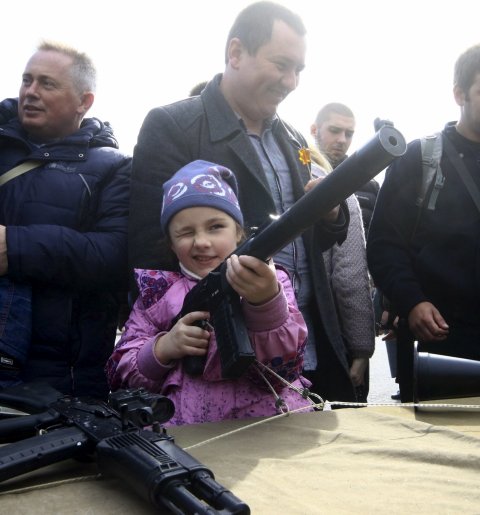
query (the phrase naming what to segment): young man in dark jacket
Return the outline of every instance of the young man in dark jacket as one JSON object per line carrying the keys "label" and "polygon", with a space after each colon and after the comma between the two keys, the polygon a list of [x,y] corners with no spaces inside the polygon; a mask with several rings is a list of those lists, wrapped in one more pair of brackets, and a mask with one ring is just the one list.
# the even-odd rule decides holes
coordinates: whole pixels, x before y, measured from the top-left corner
{"label": "young man in dark jacket", "polygon": [[[445,355],[480,360],[480,213],[452,160],[456,157],[462,161],[476,186],[480,188],[480,44],[463,52],[456,62],[454,77],[454,98],[460,109],[460,121],[447,124],[441,135],[443,152],[440,163],[444,178],[443,186],[438,189],[434,210],[429,207],[429,199],[435,186],[435,179],[430,184],[425,201],[419,206],[417,200],[422,182],[422,156],[420,139],[411,142],[406,154],[393,163],[388,170],[377,200],[367,244],[369,267],[377,286],[389,299],[398,315],[407,321],[409,328],[419,343],[418,350]],[[447,145],[452,147],[451,153],[447,154]],[[402,401],[404,399],[401,382]]]}
{"label": "young man in dark jacket", "polygon": [[[110,127],[94,118],[84,118],[94,99],[96,69],[87,56],[69,47],[53,43],[43,43],[29,60],[24,71],[18,100],[9,99],[0,104],[0,177],[21,163],[32,160],[37,161],[37,167],[9,181],[0,187],[0,276],[7,276],[14,282],[30,284],[32,289],[32,336],[27,361],[20,371],[22,381],[44,380],[65,394],[105,397],[108,392],[103,367],[114,346],[118,308],[118,291],[125,286],[127,263],[127,223],[131,158],[118,151],[118,145]],[[8,374],[8,367],[0,370],[0,380]]]}
{"label": "young man in dark jacket", "polygon": [[[235,172],[239,187],[239,199],[247,228],[261,225],[268,221],[270,214],[281,213],[302,196],[311,177],[306,140],[278,117],[275,110],[288,94],[296,88],[305,57],[305,29],[299,17],[284,7],[270,2],[257,2],[244,9],[237,18],[228,36],[225,59],[225,73],[215,76],[198,96],[152,110],[144,121],[134,153],[129,248],[132,267],[168,268],[167,249],[160,230],[160,216],[162,200],[162,186],[178,169],[196,158],[222,164]],[[348,357],[341,335],[330,288],[326,277],[322,251],[345,238],[348,221],[348,211],[343,203],[323,221],[304,234],[275,257],[275,261],[289,269],[295,285],[298,302],[309,327],[309,339],[305,358],[306,373],[313,381],[315,390],[329,399],[355,400],[354,388],[349,376]]]}

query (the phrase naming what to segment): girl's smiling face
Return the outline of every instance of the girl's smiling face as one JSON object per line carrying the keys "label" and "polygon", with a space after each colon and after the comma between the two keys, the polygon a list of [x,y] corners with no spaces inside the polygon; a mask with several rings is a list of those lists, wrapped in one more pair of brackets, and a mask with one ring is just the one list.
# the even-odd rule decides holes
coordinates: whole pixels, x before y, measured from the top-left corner
{"label": "girl's smiling face", "polygon": [[225,258],[233,252],[240,241],[241,237],[238,225],[231,216],[220,210],[208,207],[190,207],[182,210],[175,214],[169,224],[169,234],[171,242],[171,247],[178,259],[186,269],[203,278],[211,271],[223,262]]}

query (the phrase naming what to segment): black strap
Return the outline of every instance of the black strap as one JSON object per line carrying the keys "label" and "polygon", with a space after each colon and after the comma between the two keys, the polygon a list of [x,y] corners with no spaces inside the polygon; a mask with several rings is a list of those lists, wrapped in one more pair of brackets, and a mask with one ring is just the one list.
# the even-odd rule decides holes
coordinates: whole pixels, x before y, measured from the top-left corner
{"label": "black strap", "polygon": [[447,137],[443,137],[443,142],[446,154],[454,166],[468,191],[479,212],[480,212],[480,192],[471,175],[454,147]]}

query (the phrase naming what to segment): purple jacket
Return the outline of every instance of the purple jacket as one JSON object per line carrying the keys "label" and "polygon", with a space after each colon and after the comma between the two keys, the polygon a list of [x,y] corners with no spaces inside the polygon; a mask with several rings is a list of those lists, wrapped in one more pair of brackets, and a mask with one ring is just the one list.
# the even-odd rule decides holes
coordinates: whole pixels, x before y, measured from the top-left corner
{"label": "purple jacket", "polygon": [[[184,372],[181,359],[170,366],[162,365],[156,358],[153,351],[154,344],[158,336],[170,330],[171,322],[181,309],[185,296],[197,281],[177,272],[136,269],[135,273],[140,294],[133,308],[121,339],[107,364],[106,371],[112,390],[128,387],[144,387],[150,391],[168,396],[175,404],[175,414],[168,424],[177,425],[272,415],[276,414],[275,399],[263,380],[253,367],[243,376],[235,380],[222,380],[219,355],[214,334],[211,336],[204,373],[201,377],[192,377]],[[246,323],[257,360],[268,366],[297,387],[310,386],[309,381],[300,377],[307,333],[305,322],[297,307],[290,280],[284,270],[277,270],[277,277],[281,287],[278,295],[266,304],[257,307],[244,301],[242,305]],[[266,377],[290,409],[311,405],[308,401],[266,372]]]}

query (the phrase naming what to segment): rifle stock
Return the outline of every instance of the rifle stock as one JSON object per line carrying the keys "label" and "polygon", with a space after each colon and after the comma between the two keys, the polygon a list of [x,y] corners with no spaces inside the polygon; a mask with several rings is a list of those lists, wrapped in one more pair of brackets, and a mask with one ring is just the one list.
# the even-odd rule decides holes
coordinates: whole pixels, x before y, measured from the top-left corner
{"label": "rifle stock", "polygon": [[[406,150],[406,143],[402,134],[391,125],[383,125],[369,142],[339,165],[318,184],[301,198],[283,214],[254,234],[237,248],[233,253],[237,255],[250,255],[265,261],[273,256],[307,229],[319,221],[330,211],[385,168],[396,158],[404,154]],[[238,296],[226,281],[226,264],[224,262],[199,282],[186,296],[182,309],[173,322],[192,311],[209,311],[214,327],[224,378],[235,378],[242,375],[255,358],[243,320]],[[202,373],[205,361],[204,357],[188,356],[183,359],[185,370],[194,376]]]}

